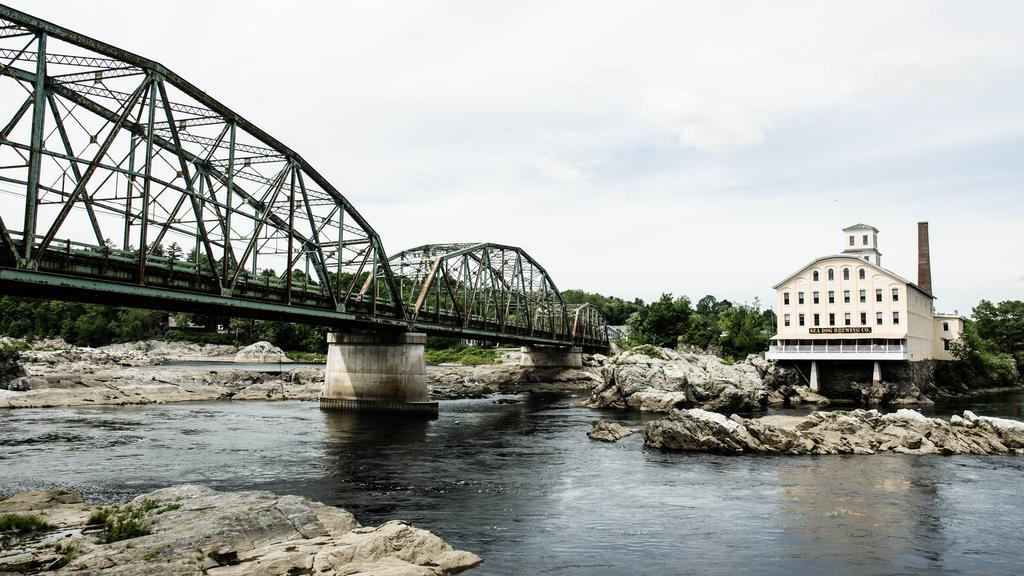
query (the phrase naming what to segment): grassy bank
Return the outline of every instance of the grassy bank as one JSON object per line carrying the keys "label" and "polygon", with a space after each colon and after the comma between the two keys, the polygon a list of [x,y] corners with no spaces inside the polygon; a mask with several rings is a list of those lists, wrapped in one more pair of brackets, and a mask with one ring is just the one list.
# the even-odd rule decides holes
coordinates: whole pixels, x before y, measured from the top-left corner
{"label": "grassy bank", "polygon": [[499,350],[494,348],[480,348],[462,345],[445,348],[425,350],[425,359],[428,364],[456,363],[467,365],[482,365],[499,363]]}

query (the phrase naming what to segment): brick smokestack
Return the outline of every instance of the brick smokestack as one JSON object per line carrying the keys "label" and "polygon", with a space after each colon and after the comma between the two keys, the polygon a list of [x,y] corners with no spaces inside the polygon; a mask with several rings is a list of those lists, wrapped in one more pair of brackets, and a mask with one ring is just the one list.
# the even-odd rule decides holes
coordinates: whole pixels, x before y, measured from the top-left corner
{"label": "brick smokestack", "polygon": [[932,295],[932,287],[930,261],[929,228],[928,222],[918,222],[918,286],[927,294]]}

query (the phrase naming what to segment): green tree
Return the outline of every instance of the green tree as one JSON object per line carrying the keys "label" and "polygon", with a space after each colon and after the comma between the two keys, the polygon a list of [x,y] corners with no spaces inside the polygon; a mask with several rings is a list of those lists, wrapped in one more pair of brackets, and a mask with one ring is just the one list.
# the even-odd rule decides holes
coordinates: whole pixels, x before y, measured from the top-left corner
{"label": "green tree", "polygon": [[987,300],[981,300],[978,305],[973,308],[972,313],[977,331],[979,337],[991,343],[995,349],[1001,352],[1011,354],[1024,351],[1024,301],[1005,301],[995,304]]}
{"label": "green tree", "polygon": [[617,326],[625,324],[631,314],[643,308],[643,301],[639,299],[628,301],[619,297],[609,296],[573,289],[562,291],[562,296],[567,304],[583,304],[588,303],[597,307],[605,316],[609,325]]}
{"label": "green tree", "polygon": [[659,300],[639,309],[630,316],[627,322],[630,329],[630,344],[648,344],[664,347],[675,347],[679,335],[686,334],[690,328],[691,317],[693,313],[689,298],[683,296],[675,299],[671,294],[666,293],[661,296]]}

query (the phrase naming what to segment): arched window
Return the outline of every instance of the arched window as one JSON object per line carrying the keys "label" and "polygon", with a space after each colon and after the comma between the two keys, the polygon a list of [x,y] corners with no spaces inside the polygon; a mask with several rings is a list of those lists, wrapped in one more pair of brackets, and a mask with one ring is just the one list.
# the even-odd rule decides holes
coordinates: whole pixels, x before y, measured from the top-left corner
{"label": "arched window", "polygon": [[827,272],[827,276],[829,281],[833,281],[835,279],[834,270],[835,269],[829,268]]}
{"label": "arched window", "polygon": [[850,272],[849,268],[844,267],[843,270],[843,280],[849,280],[850,278]]}
{"label": "arched window", "polygon": [[859,271],[859,279],[864,280],[866,277],[866,273],[864,268],[860,268]]}
{"label": "arched window", "polygon": [[819,271],[815,270],[814,270],[812,274],[812,277],[813,281],[819,281]]}

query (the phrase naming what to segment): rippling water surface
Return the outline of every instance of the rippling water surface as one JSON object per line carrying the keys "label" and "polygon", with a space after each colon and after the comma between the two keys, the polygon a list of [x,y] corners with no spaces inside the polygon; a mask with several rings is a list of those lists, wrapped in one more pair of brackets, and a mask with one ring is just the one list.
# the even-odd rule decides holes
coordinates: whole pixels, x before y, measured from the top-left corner
{"label": "rippling water surface", "polygon": [[[584,436],[591,420],[600,416],[635,425],[641,416],[565,407],[563,399],[523,395],[514,405],[490,399],[443,402],[438,420],[422,421],[321,413],[315,403],[223,402],[153,406],[0,411],[0,495],[46,486],[69,485],[96,499],[119,499],[174,483],[197,482],[224,489],[252,488],[300,494],[348,509],[367,525],[398,517],[438,533],[456,547],[474,551],[486,560],[478,574],[1024,574],[1024,457],[919,457],[900,455],[799,457],[731,457],[666,453],[643,449],[640,434],[611,445],[590,441]],[[1006,396],[954,408],[1021,418],[1021,396]]]}

